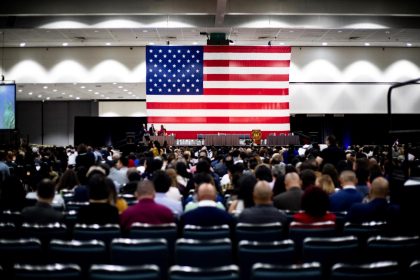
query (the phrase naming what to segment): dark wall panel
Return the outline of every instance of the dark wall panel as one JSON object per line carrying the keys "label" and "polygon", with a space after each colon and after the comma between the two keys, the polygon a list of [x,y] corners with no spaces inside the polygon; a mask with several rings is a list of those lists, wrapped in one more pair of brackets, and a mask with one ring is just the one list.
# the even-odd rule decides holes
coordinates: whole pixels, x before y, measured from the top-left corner
{"label": "dark wall panel", "polygon": [[24,138],[29,138],[30,143],[35,143],[42,144],[42,102],[18,101],[16,104],[16,121],[17,126],[16,127]]}

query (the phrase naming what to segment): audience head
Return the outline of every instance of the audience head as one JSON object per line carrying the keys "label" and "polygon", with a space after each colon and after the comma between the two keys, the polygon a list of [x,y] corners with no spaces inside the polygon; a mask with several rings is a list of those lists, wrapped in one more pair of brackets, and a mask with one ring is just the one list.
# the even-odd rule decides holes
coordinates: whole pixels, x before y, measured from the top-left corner
{"label": "audience head", "polygon": [[264,181],[258,181],[254,188],[253,193],[253,198],[255,205],[264,205],[271,204],[272,202],[272,191],[270,186],[268,182]]}
{"label": "audience head", "polygon": [[341,186],[349,185],[353,185],[353,186],[357,184],[357,179],[356,174],[352,171],[348,170],[344,170],[346,171],[341,172],[339,179],[341,184]]}
{"label": "audience head", "polygon": [[38,186],[37,191],[38,199],[41,200],[51,203],[54,197],[55,193],[55,187],[53,182],[49,179],[42,179]]}
{"label": "audience head", "polygon": [[136,168],[129,168],[127,171],[127,177],[130,182],[136,181],[140,181],[141,179],[141,175],[137,170]]}
{"label": "audience head", "polygon": [[198,173],[202,173],[202,172],[206,173],[210,173],[210,164],[205,158],[199,160],[196,166],[196,172]]}
{"label": "audience head", "polygon": [[261,164],[257,166],[255,170],[255,176],[257,179],[258,180],[263,180],[268,182],[272,182],[272,175],[271,170],[269,166],[265,164]]}
{"label": "audience head", "polygon": [[336,137],[333,135],[329,135],[326,139],[327,146],[328,145],[334,145],[332,146],[336,145]]}
{"label": "audience head", "polygon": [[251,207],[254,206],[253,195],[253,191],[255,186],[257,182],[257,180],[255,176],[251,174],[246,174],[239,178],[237,185],[238,198],[242,200],[243,200],[245,208]]}
{"label": "audience head", "polygon": [[201,172],[203,173],[201,173],[195,174],[193,178],[194,183],[196,190],[201,184],[205,183],[208,183],[214,185],[215,185],[214,179],[213,178],[210,174]]}
{"label": "audience head", "polygon": [[150,199],[154,199],[155,195],[155,189],[152,181],[148,180],[144,180],[144,181],[139,182],[137,186],[136,195],[138,199],[139,200],[146,199],[146,198]]}
{"label": "audience head", "polygon": [[328,194],[331,194],[335,192],[335,186],[333,181],[329,175],[325,174],[323,175],[322,175],[318,178],[317,179],[316,186],[320,187],[323,190]]}
{"label": "audience head", "polygon": [[79,180],[78,180],[76,172],[72,169],[67,169],[62,175],[60,178],[58,185],[58,190],[62,190],[65,189],[70,190],[74,188],[75,186],[79,185]]}
{"label": "audience head", "polygon": [[109,196],[109,188],[105,182],[106,177],[102,174],[98,173],[95,173],[89,177],[88,186],[89,194],[89,198],[91,201],[95,201],[108,200]]}
{"label": "audience head", "polygon": [[212,184],[208,183],[204,183],[198,186],[197,194],[197,197],[198,201],[206,200],[210,200],[215,201],[216,199],[217,194],[216,189]]}
{"label": "audience head", "polygon": [[327,193],[320,188],[316,187],[310,187],[306,189],[302,197],[302,209],[309,215],[315,217],[320,217],[324,216],[329,208],[329,197]]}
{"label": "audience head", "polygon": [[155,189],[156,192],[159,193],[167,193],[172,183],[171,179],[168,174],[164,171],[160,170],[158,170],[153,173],[152,179]]}
{"label": "audience head", "polygon": [[290,172],[292,173],[287,173],[284,180],[285,186],[286,191],[293,187],[301,187],[302,182],[299,176],[296,172]]}
{"label": "audience head", "polygon": [[377,177],[377,178],[373,180],[370,191],[370,197],[371,199],[380,198],[386,198],[389,192],[389,184],[388,180],[383,177]]}
{"label": "audience head", "polygon": [[306,169],[302,171],[301,170],[300,177],[302,181],[302,189],[304,190],[309,187],[314,186],[316,181],[316,175],[314,171],[310,169]]}

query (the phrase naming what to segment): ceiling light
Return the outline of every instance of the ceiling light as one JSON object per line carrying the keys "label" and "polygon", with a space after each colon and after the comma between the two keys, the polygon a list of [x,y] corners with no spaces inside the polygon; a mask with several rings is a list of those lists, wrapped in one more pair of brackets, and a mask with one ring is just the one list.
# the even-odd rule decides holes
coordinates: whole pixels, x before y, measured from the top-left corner
{"label": "ceiling light", "polygon": [[114,82],[112,83],[115,85],[118,83]]}
{"label": "ceiling light", "polygon": [[129,90],[127,89],[122,90],[125,92],[126,92]]}
{"label": "ceiling light", "polygon": [[47,97],[46,100],[50,100],[50,97]]}
{"label": "ceiling light", "polygon": [[152,42],[147,43],[150,45],[154,45],[156,43]]}
{"label": "ceiling light", "polygon": [[406,43],[407,48],[408,47],[411,47],[412,45],[412,43]]}
{"label": "ceiling light", "polygon": [[100,93],[96,92],[93,94],[97,95]]}
{"label": "ceiling light", "polygon": [[79,87],[82,89],[83,89],[86,87],[84,86]]}
{"label": "ceiling light", "polygon": [[94,90],[90,89],[87,91],[91,92]]}
{"label": "ceiling light", "polygon": [[69,95],[70,98],[74,97],[72,96],[74,95]]}
{"label": "ceiling light", "polygon": [[279,45],[284,45],[285,43],[284,42],[280,42]]}
{"label": "ceiling light", "polygon": [[42,97],[41,93],[39,96],[38,94],[38,98],[42,98]]}
{"label": "ceiling light", "polygon": [[109,42],[108,42],[104,45],[109,46],[112,44]]}
{"label": "ceiling light", "polygon": [[195,45],[199,44],[196,42],[191,43],[194,45]]}
{"label": "ceiling light", "polygon": [[67,93],[63,92],[62,91],[62,95],[65,95]]}
{"label": "ceiling light", "polygon": [[18,92],[22,92],[22,89],[19,89]]}
{"label": "ceiling light", "polygon": [[81,97],[76,97],[76,100],[79,100],[80,98]]}
{"label": "ceiling light", "polygon": [[120,89],[124,87],[120,85],[120,86],[117,87],[120,88]]}
{"label": "ceiling light", "polygon": [[22,42],[18,45],[21,47],[25,47],[26,45],[26,43],[24,42]]}
{"label": "ceiling light", "polygon": [[53,92],[57,92],[58,90],[57,89],[53,89]]}
{"label": "ceiling light", "polygon": [[366,46],[370,46],[370,43],[367,42],[363,44]]}
{"label": "ceiling light", "polygon": [[69,43],[66,42],[62,43],[62,46],[68,46],[68,44]]}
{"label": "ceiling light", "polygon": [[28,95],[32,95],[34,93],[30,92],[29,91]]}
{"label": "ceiling light", "polygon": [[147,33],[149,31],[147,30],[142,30],[143,33]]}
{"label": "ceiling light", "polygon": [[131,93],[133,92],[128,92],[129,95],[133,94]]}
{"label": "ceiling light", "polygon": [[293,30],[289,30],[290,33],[293,33],[295,31]]}
{"label": "ceiling light", "polygon": [[110,97],[106,97],[106,99],[110,99]]}
{"label": "ceiling light", "polygon": [[96,33],[100,32],[98,30],[94,30],[95,34]]}
{"label": "ceiling light", "polygon": [[102,97],[104,97],[103,93],[101,96]]}
{"label": "ceiling light", "polygon": [[342,30],[339,30],[336,32],[341,33],[342,33]]}
{"label": "ceiling light", "polygon": [[45,86],[42,88],[47,89],[48,89],[48,86]]}
{"label": "ceiling light", "polygon": [[327,42],[323,42],[322,45],[323,46],[327,46],[329,44]]}

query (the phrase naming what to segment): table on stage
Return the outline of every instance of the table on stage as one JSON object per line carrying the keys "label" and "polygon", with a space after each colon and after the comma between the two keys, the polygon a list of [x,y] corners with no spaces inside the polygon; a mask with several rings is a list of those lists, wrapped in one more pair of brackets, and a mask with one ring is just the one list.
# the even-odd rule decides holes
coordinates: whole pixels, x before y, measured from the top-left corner
{"label": "table on stage", "polygon": [[272,135],[268,135],[270,136],[267,136],[267,145],[271,146],[290,145],[299,145],[300,143],[300,141],[299,136],[295,135],[280,135],[276,136]]}
{"label": "table on stage", "polygon": [[150,140],[153,141],[158,141],[162,146],[165,140],[166,141],[169,146],[173,146],[177,144],[176,143],[175,136],[171,135],[167,135],[169,136],[150,136]]}

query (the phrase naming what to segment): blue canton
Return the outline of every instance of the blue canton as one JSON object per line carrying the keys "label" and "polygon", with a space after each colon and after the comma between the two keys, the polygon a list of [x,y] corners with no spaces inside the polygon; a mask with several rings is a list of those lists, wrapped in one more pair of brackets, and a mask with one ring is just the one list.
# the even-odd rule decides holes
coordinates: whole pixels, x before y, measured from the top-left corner
{"label": "blue canton", "polygon": [[153,95],[199,95],[203,94],[203,47],[199,46],[146,46],[146,94]]}

